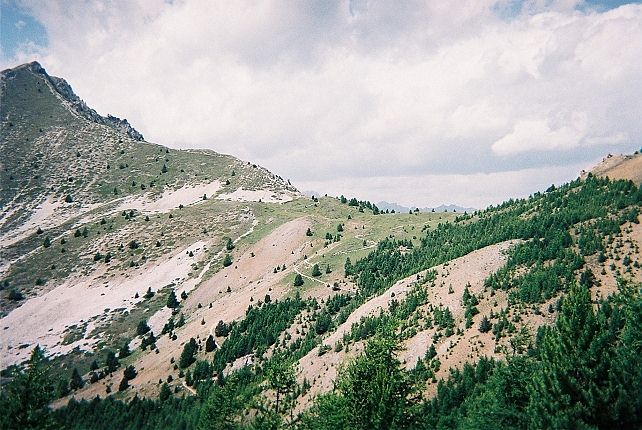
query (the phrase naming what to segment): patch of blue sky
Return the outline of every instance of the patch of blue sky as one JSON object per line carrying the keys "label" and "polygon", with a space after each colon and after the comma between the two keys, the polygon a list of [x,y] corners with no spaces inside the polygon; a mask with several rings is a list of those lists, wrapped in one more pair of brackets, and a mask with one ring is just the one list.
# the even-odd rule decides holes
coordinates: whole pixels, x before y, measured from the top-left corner
{"label": "patch of blue sky", "polygon": [[516,17],[521,13],[523,6],[523,1],[519,0],[510,0],[506,1],[497,1],[493,6],[493,12],[499,17],[504,20],[508,21]]}
{"label": "patch of blue sky", "polygon": [[626,4],[642,4],[642,0],[634,1],[628,0],[584,0],[582,4],[578,7],[581,11],[589,8],[600,11],[604,11],[616,8]]}
{"label": "patch of blue sky", "polygon": [[29,45],[46,46],[48,41],[45,28],[15,1],[11,0],[0,0],[0,43],[2,55],[6,58],[11,58],[23,47]]}
{"label": "patch of blue sky", "polygon": [[[524,11],[528,11],[533,9],[535,3],[531,1],[521,0],[498,0],[493,6],[493,10],[496,15],[505,21],[509,21],[519,16]],[[616,8],[626,4],[642,4],[642,0],[582,0],[576,7],[579,11],[595,10],[601,12]],[[545,7],[554,3],[554,0],[548,0],[548,2],[536,3],[539,7],[543,6]]]}

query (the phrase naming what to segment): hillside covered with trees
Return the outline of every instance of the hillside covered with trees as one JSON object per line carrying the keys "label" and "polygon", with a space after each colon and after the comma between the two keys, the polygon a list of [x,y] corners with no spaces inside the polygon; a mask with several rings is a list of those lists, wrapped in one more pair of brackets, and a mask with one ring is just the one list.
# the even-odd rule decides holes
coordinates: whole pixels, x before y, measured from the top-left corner
{"label": "hillside covered with trees", "polygon": [[[220,428],[382,429],[481,428],[639,428],[642,424],[642,370],[638,358],[642,352],[642,293],[639,246],[632,238],[639,227],[642,189],[630,181],[612,181],[591,176],[520,200],[513,200],[477,213],[462,215],[425,232],[417,241],[385,238],[366,257],[345,263],[345,276],[356,284],[354,292],[337,294],[325,301],[299,295],[275,301],[268,297],[249,306],[242,320],[217,325],[217,335],[224,339],[221,345],[210,344],[211,359],[181,359],[181,375],[196,395],[175,395],[165,380],[159,380],[160,396],[148,398],[73,400],[52,410],[47,405],[66,391],[52,383],[48,361],[38,347],[24,370],[15,370],[1,394],[3,428],[174,428],[195,429]],[[400,280],[489,245],[516,239],[502,268],[485,279],[483,293],[475,295],[466,289],[461,301],[466,311],[465,320],[454,320],[450,309],[428,302],[427,292],[436,286],[430,270],[406,297],[394,302],[376,316],[362,318],[343,339],[342,348],[359,349],[340,370],[331,390],[319,394],[304,408],[299,401],[310,389],[310,381],[297,378],[299,359],[316,349],[319,360],[329,353],[322,341],[361,305],[378,296]],[[451,369],[447,378],[434,380],[443,354],[435,349],[437,337],[425,356],[410,366],[399,360],[407,330],[420,330],[426,315],[417,313],[429,305],[431,322],[443,338],[454,339],[467,333],[493,333],[496,339],[507,337],[513,349],[497,349],[497,357],[471,355],[461,367]],[[507,294],[507,312],[478,315],[481,295]],[[522,320],[542,312],[553,314],[553,323],[527,329]],[[135,369],[123,369],[123,381],[135,376]],[[227,364],[252,356],[242,367]],[[184,348],[200,349],[192,340]],[[482,322],[472,325],[473,316]]]}

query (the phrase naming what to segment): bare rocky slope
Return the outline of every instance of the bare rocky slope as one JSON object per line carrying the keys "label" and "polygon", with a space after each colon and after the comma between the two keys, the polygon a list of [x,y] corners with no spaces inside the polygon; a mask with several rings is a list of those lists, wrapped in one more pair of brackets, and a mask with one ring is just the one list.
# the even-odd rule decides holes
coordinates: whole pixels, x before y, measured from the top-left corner
{"label": "bare rocky slope", "polygon": [[590,172],[583,171],[580,177],[585,178],[590,173],[599,177],[607,177],[614,180],[621,179],[630,179],[639,186],[642,182],[642,154],[638,151],[632,155],[617,155],[609,154],[597,165],[592,168]]}
{"label": "bare rocky slope", "polygon": [[[212,263],[222,261],[221,249],[228,239],[234,240],[250,232],[258,222],[249,204],[264,202],[281,203],[301,198],[300,193],[286,181],[257,165],[211,151],[197,150],[175,150],[149,143],[126,121],[112,116],[102,117],[84,103],[63,79],[51,76],[36,62],[0,72],[1,121],[0,146],[1,158],[0,273],[1,277],[0,307],[4,332],[2,346],[2,366],[22,362],[35,344],[40,344],[56,355],[79,349],[90,351],[90,345],[104,341],[94,332],[92,340],[87,340],[93,330],[112,321],[111,314],[126,313],[136,306],[148,286],[154,291],[170,284],[179,286],[188,279],[195,287],[194,271],[207,252],[215,261],[202,262],[202,275],[213,272]],[[180,256],[183,250],[199,254],[194,258]]]}

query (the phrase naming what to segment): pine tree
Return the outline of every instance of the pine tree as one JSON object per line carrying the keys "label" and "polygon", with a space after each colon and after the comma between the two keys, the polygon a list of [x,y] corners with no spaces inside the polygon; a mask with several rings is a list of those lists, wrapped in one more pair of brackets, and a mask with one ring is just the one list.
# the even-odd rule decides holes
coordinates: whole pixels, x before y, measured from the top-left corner
{"label": "pine tree", "polygon": [[77,368],[74,367],[71,377],[70,381],[69,386],[71,390],[76,390],[83,387],[84,386],[84,382]]}
{"label": "pine tree", "polygon": [[55,395],[58,398],[64,397],[68,395],[70,393],[69,382],[65,377],[60,377],[56,388]]}
{"label": "pine tree", "polygon": [[159,395],[159,399],[163,402],[167,400],[171,397],[172,394],[168,384],[167,383],[163,383],[161,387]]}
{"label": "pine tree", "polygon": [[229,333],[229,329],[228,325],[221,320],[220,319],[215,328],[215,335],[218,337],[227,337]]}
{"label": "pine tree", "polygon": [[118,359],[113,351],[109,350],[107,354],[105,362],[106,368],[106,372],[109,373],[113,373],[119,366],[120,365]]}
{"label": "pine tree", "polygon": [[347,276],[354,275],[354,270],[353,266],[349,257],[345,259],[347,260],[346,261],[344,266],[345,276]]}
{"label": "pine tree", "polygon": [[212,335],[209,335],[207,339],[206,338],[205,351],[207,352],[211,352],[215,350],[216,348],[216,343]]}
{"label": "pine tree", "polygon": [[11,382],[4,386],[0,396],[0,428],[7,429],[30,429],[53,428],[50,410],[48,406],[53,397],[55,390],[51,383],[50,370],[50,365],[41,347],[35,346],[25,370],[17,373]]}
{"label": "pine tree", "polygon": [[176,309],[179,305],[179,303],[175,294],[174,290],[171,290],[168,296],[166,306],[171,309]]}
{"label": "pine tree", "polygon": [[312,271],[312,276],[315,277],[321,276],[322,273],[321,272],[318,264],[314,264]]}
{"label": "pine tree", "polygon": [[150,327],[148,325],[146,320],[142,320],[138,323],[137,330],[137,335],[140,336],[144,335],[145,334],[150,331]]}
{"label": "pine tree", "polygon": [[332,320],[329,314],[325,312],[319,314],[315,323],[315,332],[319,335],[325,334],[332,324]]}
{"label": "pine tree", "polygon": [[303,279],[301,275],[297,273],[295,276],[293,284],[296,287],[302,286],[304,283]]}
{"label": "pine tree", "polygon": [[194,338],[190,338],[189,342],[186,343],[181,354],[178,365],[182,369],[189,367],[195,360],[195,356],[198,347]]}
{"label": "pine tree", "polygon": [[232,259],[230,254],[226,254],[223,261],[223,266],[225,267],[229,267],[232,263]]}
{"label": "pine tree", "polygon": [[185,318],[182,312],[179,316],[179,318],[176,324],[176,327],[182,327],[185,323]]}
{"label": "pine tree", "polygon": [[134,366],[130,365],[125,368],[123,372],[124,377],[130,380],[134,379],[137,375],[137,371],[135,370]]}
{"label": "pine tree", "polygon": [[270,388],[274,390],[276,394],[275,403],[275,413],[279,415],[280,409],[280,404],[281,396],[286,394],[293,390],[296,383],[295,373],[293,368],[287,361],[283,354],[275,354],[269,363],[266,370],[266,377]]}
{"label": "pine tree", "polygon": [[[335,422],[334,428],[369,429],[408,428],[407,414],[416,396],[418,389],[414,382],[402,368],[396,357],[398,345],[389,332],[384,335],[378,335],[367,343],[363,354],[352,361],[341,373],[337,384],[338,396],[326,398],[325,402],[331,402],[331,405],[324,405],[325,412],[329,412]],[[318,415],[314,418],[327,422],[331,417]]]}
{"label": "pine tree", "polygon": [[[225,430],[233,430],[238,428],[237,418],[242,414],[242,403],[239,397],[239,391],[235,378],[226,378],[224,383],[212,387],[201,411],[197,429],[202,430],[218,429]],[[222,371],[218,376],[222,378]]]}
{"label": "pine tree", "polygon": [[480,322],[478,330],[482,333],[486,333],[492,329],[492,324],[488,318],[486,317],[488,316],[483,316],[482,320]]}
{"label": "pine tree", "polygon": [[129,348],[129,342],[125,341],[122,347],[120,348],[119,353],[119,358],[124,358],[130,355],[131,353],[130,349]]}
{"label": "pine tree", "polygon": [[128,380],[124,375],[119,384],[118,391],[120,392],[125,391],[128,387],[129,389],[129,384]]}
{"label": "pine tree", "polygon": [[436,357],[437,353],[434,344],[431,344],[425,355],[425,359],[428,360],[430,360]]}

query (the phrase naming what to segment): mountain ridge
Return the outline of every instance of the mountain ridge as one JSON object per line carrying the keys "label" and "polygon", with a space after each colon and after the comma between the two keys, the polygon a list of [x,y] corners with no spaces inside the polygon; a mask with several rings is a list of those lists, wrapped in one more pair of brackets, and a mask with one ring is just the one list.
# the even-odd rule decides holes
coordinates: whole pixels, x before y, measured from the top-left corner
{"label": "mountain ridge", "polygon": [[[546,337],[568,321],[568,307],[578,302],[575,285],[581,285],[584,311],[619,294],[622,302],[639,296],[642,190],[630,180],[607,180],[613,169],[479,211],[385,213],[368,201],[331,197],[307,198],[278,175],[252,163],[207,150],[177,150],[135,139],[126,133],[83,115],[38,73],[24,66],[2,82],[2,130],[0,134],[2,197],[3,216],[0,220],[0,328],[3,332],[0,355],[11,394],[22,379],[20,367],[42,354],[60,380],[50,391],[58,416],[91,415],[98,422],[108,422],[102,408],[153,408],[155,414],[194,427],[194,418],[218,416],[220,401],[227,402],[225,420],[242,426],[267,417],[286,426],[322,422],[353,403],[345,400],[353,388],[360,398],[379,392],[368,372],[374,368],[384,381],[413,388],[412,396],[399,397],[413,406],[410,411],[388,399],[384,407],[398,407],[404,419],[433,418],[459,379],[494,369],[499,374],[513,362],[539,366],[540,328]],[[618,171],[624,176],[633,171],[626,156]],[[475,377],[466,387],[485,388]],[[370,412],[365,408],[350,413],[355,416]]]}
{"label": "mountain ridge", "polygon": [[[214,151],[183,151],[145,142],[140,134],[129,123],[114,116],[102,117],[84,103],[74,92],[64,79],[49,76],[39,63],[33,62],[2,72],[1,95],[5,101],[0,108],[2,125],[0,147],[5,156],[0,162],[0,176],[3,186],[0,195],[0,204],[9,208],[0,218],[0,234],[15,230],[26,223],[37,212],[36,207],[44,205],[50,209],[42,211],[44,217],[48,210],[71,216],[82,206],[88,211],[97,205],[128,196],[150,196],[153,200],[167,188],[174,189],[217,180],[226,185],[235,169],[239,174],[235,182],[246,190],[273,189],[276,194],[298,195],[298,191],[284,180],[261,167]],[[228,188],[221,189],[221,194],[235,191]]]}
{"label": "mountain ridge", "polygon": [[96,123],[109,126],[122,133],[126,134],[131,138],[138,141],[144,141],[143,135],[131,126],[127,119],[121,119],[110,114],[105,117],[99,114],[85,103],[80,97],[76,95],[72,88],[65,79],[48,74],[44,68],[36,60],[16,67],[7,69],[0,71],[0,80],[11,79],[15,73],[22,69],[27,69],[34,73],[43,75],[46,79],[63,99],[67,101],[77,113]]}

